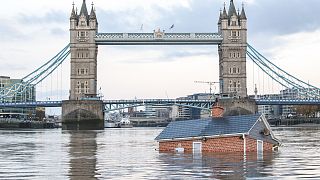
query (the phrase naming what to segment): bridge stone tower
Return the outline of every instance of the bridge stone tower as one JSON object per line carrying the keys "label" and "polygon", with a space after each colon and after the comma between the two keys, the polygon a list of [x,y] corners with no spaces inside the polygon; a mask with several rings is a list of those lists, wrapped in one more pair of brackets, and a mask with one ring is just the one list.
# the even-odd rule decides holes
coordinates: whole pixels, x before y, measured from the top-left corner
{"label": "bridge stone tower", "polygon": [[71,74],[70,95],[69,100],[79,100],[83,98],[91,98],[96,97],[97,89],[97,55],[98,47],[94,39],[98,30],[98,24],[93,5],[92,7],[90,15],[88,13],[85,0],[84,0],[79,14],[79,16],[73,7],[70,19],[70,36],[71,48],[70,46],[71,54]]}
{"label": "bridge stone tower", "polygon": [[231,97],[247,97],[246,66],[246,59],[247,37],[247,20],[244,8],[243,6],[241,13],[237,12],[233,0],[231,0],[228,12],[228,14],[225,6],[222,13],[221,11],[218,24],[218,29],[223,38],[222,44],[218,47],[219,55],[219,68],[220,76],[219,74],[220,84],[220,93],[222,97],[226,96]]}
{"label": "bridge stone tower", "polygon": [[103,104],[97,97],[97,57],[98,47],[95,41],[95,37],[98,30],[98,24],[93,4],[89,15],[85,0],[83,0],[80,12],[78,13],[73,4],[73,6],[70,18],[70,40],[71,62],[70,91],[69,100],[63,102],[62,109],[62,116],[63,128],[68,129],[100,129],[104,128],[103,113]]}

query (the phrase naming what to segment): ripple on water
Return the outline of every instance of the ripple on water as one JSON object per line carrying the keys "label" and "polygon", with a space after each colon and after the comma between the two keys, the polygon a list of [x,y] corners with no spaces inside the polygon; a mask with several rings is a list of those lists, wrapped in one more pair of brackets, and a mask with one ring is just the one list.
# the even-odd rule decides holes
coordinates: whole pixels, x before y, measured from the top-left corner
{"label": "ripple on water", "polygon": [[278,152],[264,155],[264,160],[258,160],[256,154],[249,154],[245,157],[240,154],[204,154],[200,155],[186,154],[162,153],[155,151],[158,147],[154,139],[160,132],[162,128],[134,128],[130,129],[107,129],[103,131],[73,131],[51,130],[0,130],[0,179],[209,179],[274,179],[309,178],[320,179],[320,167],[319,136],[320,130],[316,128],[275,128],[275,134],[282,141],[283,145]]}

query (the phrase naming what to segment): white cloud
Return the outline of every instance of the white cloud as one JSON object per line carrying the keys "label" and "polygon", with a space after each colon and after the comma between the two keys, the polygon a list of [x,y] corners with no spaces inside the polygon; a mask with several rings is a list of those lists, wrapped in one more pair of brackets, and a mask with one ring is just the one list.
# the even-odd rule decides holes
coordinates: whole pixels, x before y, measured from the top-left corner
{"label": "white cloud", "polygon": [[[317,73],[320,66],[319,50],[320,44],[320,29],[310,32],[303,32],[282,36],[277,36],[270,39],[273,45],[270,49],[260,50],[270,60],[285,71],[303,81],[311,84],[317,87],[320,87],[320,81],[319,76]],[[264,91],[270,93],[272,88],[279,85],[275,82],[274,85],[267,84],[270,78],[260,72],[260,81],[257,81],[258,77],[257,71],[254,75],[255,77],[255,83],[260,84],[259,91]],[[248,68],[248,89],[252,95],[253,92],[253,84],[252,79],[253,73],[251,62]],[[277,87],[277,90],[282,90]],[[258,68],[256,66],[256,71]],[[264,77],[264,80],[261,79]]]}
{"label": "white cloud", "polygon": [[287,71],[293,75],[298,77],[306,82],[310,81],[310,83],[319,87],[320,83],[319,77],[314,73],[317,72],[320,65],[319,51],[320,43],[320,29],[312,32],[303,32],[279,37],[275,37],[274,40],[279,42],[280,45],[275,47],[271,51],[280,67],[282,67]]}
{"label": "white cloud", "polygon": [[[118,1],[108,0],[110,1],[102,0],[97,0],[96,2],[95,0],[95,5],[103,9],[107,10],[116,11],[120,11],[131,10],[142,7],[145,9],[149,9],[151,10],[156,6],[161,8],[167,10],[173,11],[176,7],[180,7],[191,8],[191,4],[192,0],[161,0],[155,1],[157,0],[124,0]],[[80,4],[79,2],[76,4]]]}
{"label": "white cloud", "polygon": [[[155,46],[150,48],[140,47],[134,49],[119,47],[99,47],[99,58],[98,62],[99,72],[98,82],[104,91],[105,96],[110,99],[133,98],[134,96],[146,98],[160,97],[165,98],[165,91],[172,98],[192,93],[208,91],[209,87],[193,83],[194,80],[218,81],[218,61],[216,47],[212,47],[212,54],[208,54],[206,50],[202,50],[203,47],[181,47],[171,46],[171,50]],[[22,77],[51,58],[68,43],[69,16],[72,6],[72,0],[60,0],[48,1],[31,0],[25,1],[11,0],[6,1],[6,5],[0,7],[1,26],[0,32],[5,32],[5,38],[0,44],[2,52],[0,61],[11,67],[0,67],[1,75],[7,75],[15,77]],[[211,27],[215,30],[217,19],[209,14],[216,9],[217,13],[211,13],[218,15],[219,8],[223,6],[223,2],[230,3],[226,0],[117,0],[94,0],[97,10],[100,26],[117,22],[120,28],[124,26],[132,26],[126,30],[138,30],[143,22],[147,32],[158,25],[169,26],[175,20],[180,21],[182,31],[189,31],[192,26],[202,28],[192,30],[201,31],[206,27]],[[320,82],[315,73],[320,64],[317,47],[320,47],[320,30],[272,38],[274,34],[267,34],[263,31],[261,36],[250,34],[255,44],[263,42],[258,44],[261,48],[275,63],[289,72],[317,86]],[[99,11],[110,12],[117,15],[122,14],[122,20],[115,17],[108,19],[99,18]],[[46,18],[55,18],[47,13],[58,11],[62,13],[57,19],[46,24]],[[243,0],[246,6],[260,3],[256,0]],[[174,51],[181,52],[190,52],[189,56],[175,56]],[[64,76],[69,76],[69,68],[66,64],[65,72]],[[82,0],[75,0],[76,6],[80,8]],[[28,22],[21,22],[21,15],[27,17]],[[254,18],[256,11],[246,11]],[[204,6],[210,7],[210,13],[204,11]],[[237,0],[236,5],[240,8],[242,2]],[[248,69],[248,78],[250,78],[251,65]],[[70,88],[67,81],[63,88]],[[39,23],[32,23],[34,17]],[[198,8],[196,13],[194,7],[201,4]],[[249,18],[249,24],[253,22],[253,18]],[[248,86],[253,87],[252,82],[248,82]],[[87,1],[89,9],[91,1]],[[124,21],[123,25],[117,21]],[[135,61],[141,63],[127,63]],[[166,57],[163,62],[159,60]],[[99,29],[104,32],[109,30]],[[183,26],[190,23],[191,26]],[[13,72],[11,68],[17,69]],[[66,19],[61,21],[61,17]],[[252,27],[249,31],[254,31]],[[273,29],[278,28],[274,25]],[[215,6],[220,3],[219,7]]]}

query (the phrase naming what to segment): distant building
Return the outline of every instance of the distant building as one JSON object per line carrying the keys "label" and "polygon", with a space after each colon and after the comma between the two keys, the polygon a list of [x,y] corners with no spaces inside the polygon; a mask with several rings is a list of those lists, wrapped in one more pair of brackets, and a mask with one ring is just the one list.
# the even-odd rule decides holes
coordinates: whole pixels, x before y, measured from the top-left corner
{"label": "distant building", "polygon": [[[204,111],[200,109],[194,108],[185,107],[181,106],[174,106],[172,107],[171,116],[173,120],[182,120],[197,119],[207,117],[209,117],[209,111]],[[215,95],[208,93],[197,93],[195,94],[189,95],[186,97],[182,97],[176,99],[178,100],[206,100],[215,99]]]}
{"label": "distant building", "polygon": [[[280,95],[282,99],[304,99],[301,94],[300,94],[298,89],[285,89],[280,91]],[[282,115],[282,117],[296,116],[296,111],[293,105],[283,105],[281,109]]]}
{"label": "distant building", "polygon": [[[8,96],[7,96],[0,98],[0,102],[3,103],[7,102],[11,103],[26,102],[32,102],[36,100],[36,95],[34,86],[30,85],[28,86],[27,86],[23,93],[13,94],[13,93]],[[0,108],[0,116],[5,117],[22,116],[27,117],[35,116],[36,112],[36,108]],[[7,90],[14,86],[13,85],[21,83],[21,84],[25,84],[24,83],[21,79],[11,79],[10,77],[4,76],[0,76],[0,91],[1,95],[4,95],[9,91]]]}
{"label": "distant building", "polygon": [[[258,105],[258,113],[263,114],[264,114],[267,119],[271,119],[278,118],[281,116],[281,111],[282,107],[278,105]],[[259,99],[281,99],[281,98],[280,94],[267,94],[265,95],[257,95],[256,98]]]}

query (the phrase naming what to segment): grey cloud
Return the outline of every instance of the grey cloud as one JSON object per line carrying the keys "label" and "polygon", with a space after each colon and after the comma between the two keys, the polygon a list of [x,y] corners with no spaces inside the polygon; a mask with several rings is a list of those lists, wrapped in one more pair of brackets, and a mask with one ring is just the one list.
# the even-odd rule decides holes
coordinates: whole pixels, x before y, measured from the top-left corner
{"label": "grey cloud", "polygon": [[41,15],[37,14],[28,14],[20,13],[18,16],[18,20],[20,23],[27,24],[40,24],[47,23],[45,24],[52,23],[64,23],[68,22],[68,18],[66,14],[66,12],[62,11],[50,10],[45,14]]}
{"label": "grey cloud", "polygon": [[320,5],[320,0],[310,0],[306,1],[296,0],[260,0],[253,4],[247,7],[247,11],[248,21],[250,33],[261,33],[263,32],[277,35],[281,35],[313,30],[320,27],[319,15],[317,16]]}
{"label": "grey cloud", "polygon": [[52,28],[50,31],[51,34],[55,36],[63,36],[61,37],[68,35],[68,33],[65,29],[59,28]]}
{"label": "grey cloud", "polygon": [[26,66],[17,64],[9,63],[3,63],[2,61],[2,65],[0,67],[1,72],[7,72],[18,71],[27,70],[28,68]]}
{"label": "grey cloud", "polygon": [[11,25],[6,23],[6,22],[0,20],[3,23],[0,23],[0,39],[1,41],[5,41],[20,40],[25,39],[25,38],[24,34],[19,31],[19,30],[14,28],[10,26]]}
{"label": "grey cloud", "polygon": [[[179,60],[181,60],[181,58],[187,58],[201,56],[210,56],[215,57],[217,56],[216,52],[212,49],[208,48],[204,48],[203,50],[179,50],[175,50],[171,48],[171,50],[167,50],[170,48],[166,47],[161,48],[161,50],[163,53],[162,55],[158,56],[152,57],[132,58],[125,59],[120,62],[123,63],[148,63],[167,62],[173,62]],[[173,46],[172,46],[170,47],[175,47]]]}

